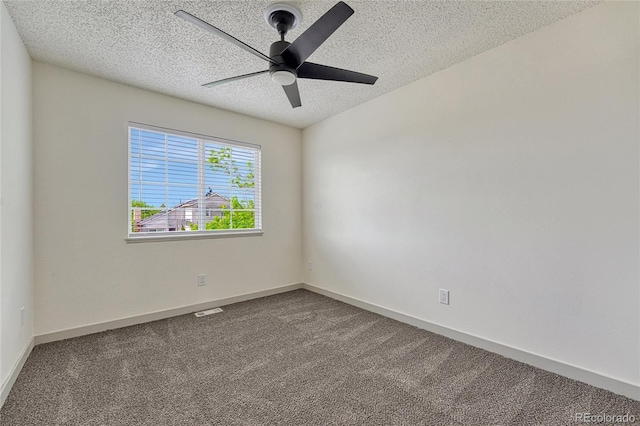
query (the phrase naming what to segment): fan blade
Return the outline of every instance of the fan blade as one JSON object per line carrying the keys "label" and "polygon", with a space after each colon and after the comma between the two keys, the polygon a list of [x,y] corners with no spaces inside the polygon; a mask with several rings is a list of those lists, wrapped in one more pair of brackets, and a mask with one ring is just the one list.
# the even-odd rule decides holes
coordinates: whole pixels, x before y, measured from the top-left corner
{"label": "fan blade", "polygon": [[266,73],[269,71],[267,70],[263,70],[265,71],[260,71],[243,75],[241,75],[224,79],[201,85],[208,88],[216,86],[234,81],[243,79],[247,78]]}
{"label": "fan blade", "polygon": [[300,67],[313,52],[330,36],[355,12],[345,3],[340,1],[321,17],[283,51],[281,55],[286,64],[295,68]]}
{"label": "fan blade", "polygon": [[319,64],[305,62],[297,69],[298,78],[326,80],[347,82],[367,84],[373,85],[377,81],[378,77],[366,74]]}
{"label": "fan blade", "polygon": [[276,63],[267,56],[250,46],[230,35],[206,22],[182,10],[177,10],[175,15],[204,29],[228,41],[250,53],[260,58],[269,62]]}
{"label": "fan blade", "polygon": [[293,108],[300,107],[301,105],[300,95],[299,92],[297,82],[294,82],[293,84],[286,86],[282,86]]}

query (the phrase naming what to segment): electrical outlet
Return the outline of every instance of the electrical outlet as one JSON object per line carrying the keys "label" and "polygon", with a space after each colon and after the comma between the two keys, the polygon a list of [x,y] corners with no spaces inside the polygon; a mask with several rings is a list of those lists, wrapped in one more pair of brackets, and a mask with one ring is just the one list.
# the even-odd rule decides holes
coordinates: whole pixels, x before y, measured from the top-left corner
{"label": "electrical outlet", "polygon": [[440,289],[439,292],[439,302],[442,304],[449,305],[449,291],[444,289]]}
{"label": "electrical outlet", "polygon": [[20,311],[21,326],[24,326],[25,322],[25,309],[23,306]]}
{"label": "electrical outlet", "polygon": [[205,286],[206,284],[206,275],[204,274],[199,274],[198,277],[198,286]]}
{"label": "electrical outlet", "polygon": [[308,270],[311,271],[313,270],[313,263],[310,259],[310,261],[308,261]]}

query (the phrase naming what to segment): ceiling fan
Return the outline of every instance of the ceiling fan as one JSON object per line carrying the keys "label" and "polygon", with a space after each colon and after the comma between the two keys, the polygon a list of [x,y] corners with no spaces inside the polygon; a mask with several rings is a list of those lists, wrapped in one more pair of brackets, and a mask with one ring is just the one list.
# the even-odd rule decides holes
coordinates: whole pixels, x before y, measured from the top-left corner
{"label": "ceiling fan", "polygon": [[254,48],[206,22],[182,10],[178,10],[175,15],[208,31],[217,35],[269,63],[269,69],[215,81],[202,85],[207,88],[263,74],[269,73],[273,81],[282,86],[293,108],[300,107],[301,103],[297,82],[298,78],[349,82],[373,85],[376,81],[377,77],[353,71],[307,62],[306,59],[355,12],[345,3],[340,1],[314,23],[291,44],[283,39],[289,30],[296,28],[301,19],[301,13],[292,6],[284,4],[275,4],[268,7],[265,12],[265,20],[280,33],[280,40],[271,44],[269,57]]}

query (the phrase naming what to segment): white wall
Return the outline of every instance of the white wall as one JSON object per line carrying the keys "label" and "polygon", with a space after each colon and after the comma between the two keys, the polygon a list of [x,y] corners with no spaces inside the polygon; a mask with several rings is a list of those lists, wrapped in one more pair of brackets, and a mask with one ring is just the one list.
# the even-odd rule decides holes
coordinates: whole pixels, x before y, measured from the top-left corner
{"label": "white wall", "polygon": [[[21,355],[29,346],[33,333],[33,227],[32,204],[32,105],[31,101],[32,79],[31,60],[3,3],[0,2],[1,35],[0,62],[0,94],[1,99],[0,114],[0,317],[0,382],[4,391],[12,372],[19,361]],[[25,322],[22,326],[20,310],[25,307]]]}
{"label": "white wall", "polygon": [[[307,283],[635,385],[640,385],[639,226],[639,3],[605,3],[499,47],[303,130],[303,211],[305,260],[313,260],[313,270],[304,274]],[[438,288],[451,290],[451,306],[438,304]]]}
{"label": "white wall", "polygon": [[[34,61],[34,182],[36,315],[35,331],[37,335],[204,302],[301,282],[301,130],[197,104],[66,70]],[[125,239],[128,225],[127,122],[132,121],[253,143],[262,145],[263,212],[264,236],[199,240],[126,244]],[[197,287],[197,274],[207,274],[207,286]]]}

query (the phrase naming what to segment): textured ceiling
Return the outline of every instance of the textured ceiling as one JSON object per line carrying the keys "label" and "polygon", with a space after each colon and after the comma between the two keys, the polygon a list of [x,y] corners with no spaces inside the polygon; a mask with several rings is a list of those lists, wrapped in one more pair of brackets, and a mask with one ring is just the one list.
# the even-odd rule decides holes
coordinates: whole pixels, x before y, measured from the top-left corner
{"label": "textured ceiling", "polygon": [[[267,69],[267,63],[214,35],[172,15],[177,9],[184,9],[261,51],[268,54],[270,44],[278,39],[276,31],[264,22],[263,11],[268,5],[278,1],[76,1],[4,0],[5,4],[32,58],[70,69],[166,94],[302,128],[438,71],[530,32],[593,6],[599,1],[346,1],[356,12],[308,59],[313,62],[375,75],[380,78],[374,86],[313,80],[298,80],[303,107],[292,109],[281,87],[272,82],[267,74],[208,89],[200,87],[204,83],[237,75]],[[288,34],[287,40],[292,41],[334,5],[336,1],[286,1],[300,10],[303,19],[298,28]]]}

